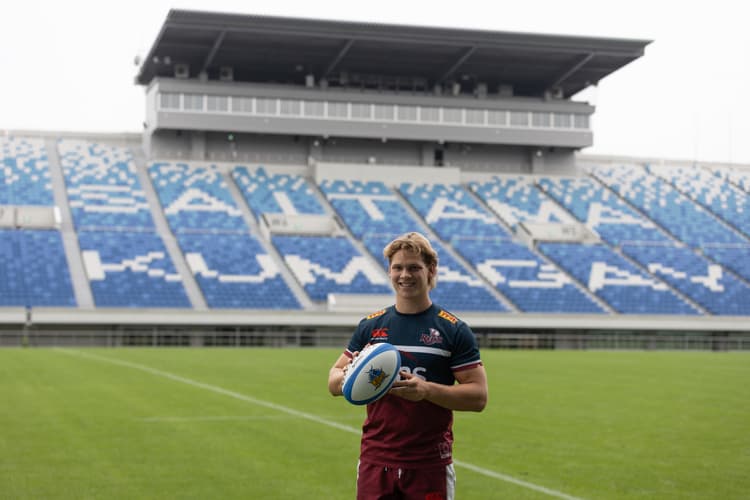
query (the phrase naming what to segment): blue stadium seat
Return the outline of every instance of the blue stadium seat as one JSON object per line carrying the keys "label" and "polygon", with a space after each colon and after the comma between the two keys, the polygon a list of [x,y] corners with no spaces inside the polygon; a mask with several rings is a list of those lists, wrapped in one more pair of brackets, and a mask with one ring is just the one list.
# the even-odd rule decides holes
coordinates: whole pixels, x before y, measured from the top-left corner
{"label": "blue stadium seat", "polygon": [[746,193],[750,193],[750,171],[745,170],[737,167],[723,167],[713,166],[708,168],[715,175],[741,189]]}
{"label": "blue stadium seat", "polygon": [[409,212],[402,204],[398,197],[382,182],[377,181],[363,182],[359,181],[323,180],[319,186],[333,207],[357,239],[363,240],[367,235],[379,235],[392,236],[411,231],[423,231],[422,226]]}
{"label": "blue stadium seat", "polygon": [[373,266],[370,260],[360,254],[354,245],[345,237],[301,236],[285,236],[277,235],[272,238],[272,242],[283,257],[286,264],[311,298],[317,301],[325,301],[329,294],[390,294],[391,290],[387,276],[380,267]]}
{"label": "blue stadium seat", "polygon": [[8,229],[0,229],[0,303],[4,306],[24,306],[28,303],[27,290],[25,285],[23,256],[21,252],[16,230]]}
{"label": "blue stadium seat", "polygon": [[718,220],[707,211],[682,194],[664,180],[648,173],[645,169],[634,166],[624,166],[620,167],[598,167],[592,170],[593,174],[669,232],[679,240],[694,248],[713,243],[732,244],[745,244],[747,241]]}
{"label": "blue stadium seat", "polygon": [[611,244],[616,245],[629,241],[650,241],[665,242],[669,239],[653,222],[645,218],[630,207],[624,201],[611,191],[606,189],[590,177],[544,177],[539,179],[539,185],[545,192],[572,213],[579,220],[595,231],[606,241]]}
{"label": "blue stadium seat", "polygon": [[232,176],[239,187],[247,204],[258,218],[264,213],[283,213],[288,215],[303,214],[325,214],[324,209],[315,196],[309,182],[303,177],[298,175],[280,174],[269,175],[263,167],[259,167],[251,171],[246,166],[236,166],[232,172]]}
{"label": "blue stadium seat", "polygon": [[702,168],[688,167],[648,167],[647,171],[653,174],[658,175],[674,185],[679,190],[701,205],[706,208],[741,232],[747,237],[750,237],[750,195],[728,181],[721,178]]}
{"label": "blue stadium seat", "polygon": [[0,306],[22,306],[26,307],[45,306],[72,307],[76,304],[61,236],[57,230],[22,230],[0,229]]}
{"label": "blue stadium seat", "polygon": [[174,233],[197,231],[219,231],[242,232],[247,231],[247,227],[238,208],[231,195],[220,171],[216,165],[209,165],[163,162],[154,162],[149,167],[149,172],[167,220]]}
{"label": "blue stadium seat", "polygon": [[570,277],[555,266],[546,262],[540,257],[523,245],[508,240],[464,240],[456,248],[483,276],[514,303],[521,311],[528,312],[563,313],[601,313],[605,312],[599,305],[576,286]]}
{"label": "blue stadium seat", "polygon": [[41,139],[8,136],[0,138],[0,205],[19,205],[50,206],[54,205],[54,200],[50,178],[48,157],[44,143]]}
{"label": "blue stadium seat", "polygon": [[81,140],[60,139],[57,146],[65,180],[70,209],[76,229],[91,230],[101,229],[106,230],[120,229],[154,231],[154,225],[147,199],[137,175],[135,163],[131,152],[126,148],[105,145]]}
{"label": "blue stadium seat", "polygon": [[94,298],[95,306],[102,307],[158,308],[160,307],[183,308],[191,307],[180,277],[175,268],[160,237],[156,233],[123,231],[79,231],[78,236],[84,264]]}
{"label": "blue stadium seat", "polygon": [[628,314],[671,314],[692,315],[700,313],[678,296],[662,281],[645,273],[622,257],[603,245],[588,245],[564,243],[541,243],[537,246],[541,252],[567,271],[592,292],[604,300],[618,312]]}
{"label": "blue stadium seat", "polygon": [[471,181],[467,185],[477,196],[481,198],[494,213],[513,229],[520,223],[524,222],[545,223],[568,223],[573,222],[574,218],[548,197],[536,186],[532,176],[492,176],[492,178],[484,181]]}
{"label": "blue stadium seat", "polygon": [[637,261],[651,273],[667,282],[713,314],[722,315],[750,315],[750,287],[726,271],[721,265],[713,263],[695,254],[689,248],[673,246],[655,246],[623,245],[622,249],[625,254]]}
{"label": "blue stadium seat", "polygon": [[731,270],[737,275],[743,278],[750,283],[750,245],[725,246],[721,245],[706,245],[700,249],[705,255],[714,261]]}
{"label": "blue stadium seat", "polygon": [[257,309],[272,309],[285,310],[300,309],[300,305],[281,275],[277,264],[254,237],[248,234],[220,233],[178,233],[177,238],[189,266],[197,281],[210,308]]}
{"label": "blue stadium seat", "polygon": [[445,241],[454,241],[461,238],[510,238],[510,234],[500,223],[497,218],[477,202],[463,186],[438,183],[403,183],[398,187],[401,193],[422,217],[429,226]]}

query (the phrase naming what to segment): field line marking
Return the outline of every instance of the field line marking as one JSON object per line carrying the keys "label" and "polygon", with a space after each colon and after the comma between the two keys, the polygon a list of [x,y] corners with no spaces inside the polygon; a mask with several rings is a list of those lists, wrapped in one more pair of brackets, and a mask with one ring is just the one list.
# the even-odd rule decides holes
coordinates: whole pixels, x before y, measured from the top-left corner
{"label": "field line marking", "polygon": [[[322,418],[312,414],[242,394],[216,386],[204,383],[144,365],[139,364],[66,348],[54,348],[59,352],[138,370],[191,386],[271,409],[357,435],[361,433],[360,429]],[[454,460],[455,465],[488,477],[504,481],[548,495],[566,500],[583,500],[583,499],[525,481],[462,461]]]}
{"label": "field line marking", "polygon": [[454,459],[454,464],[461,467],[486,476],[504,481],[523,487],[551,496],[567,500],[584,500],[579,497],[573,496],[532,483],[504,474],[487,469],[465,462]]}
{"label": "field line marking", "polygon": [[[225,421],[229,422],[234,421],[275,420],[293,419],[299,417],[292,415],[281,415],[275,414],[273,415],[230,415],[208,416],[156,416],[135,418],[134,420],[151,423],[170,422],[207,422],[216,421],[220,422]],[[361,420],[361,416],[349,417],[345,419],[352,419],[356,418]],[[329,417],[334,420],[337,417]]]}
{"label": "field line marking", "polygon": [[80,351],[67,349],[57,349],[61,352],[68,354],[100,361],[142,371],[188,385],[199,388],[247,402],[301,418],[309,420],[341,430],[359,435],[359,430],[353,427],[317,417],[316,415],[311,414],[235,392],[216,386],[200,382],[167,372],[146,366],[121,360],[114,359]]}
{"label": "field line marking", "polygon": [[164,416],[144,417],[135,419],[142,422],[156,423],[167,422],[214,422],[246,421],[263,420],[274,420],[291,419],[297,417],[290,415],[286,416],[274,415],[259,415],[255,416],[196,416],[192,417],[170,416]]}

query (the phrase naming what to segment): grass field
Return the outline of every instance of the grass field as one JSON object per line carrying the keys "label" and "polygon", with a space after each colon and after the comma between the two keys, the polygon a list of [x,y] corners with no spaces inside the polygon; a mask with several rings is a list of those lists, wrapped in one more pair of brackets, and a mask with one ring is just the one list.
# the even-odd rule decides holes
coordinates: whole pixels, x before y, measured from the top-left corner
{"label": "grass field", "polygon": [[[365,410],[328,395],[325,384],[329,367],[340,351],[336,349],[0,349],[0,498],[7,499],[234,499],[353,499],[360,424]],[[457,497],[461,499],[747,499],[750,491],[750,355],[743,353],[677,352],[483,351],[490,382],[490,403],[483,413],[456,413]]]}

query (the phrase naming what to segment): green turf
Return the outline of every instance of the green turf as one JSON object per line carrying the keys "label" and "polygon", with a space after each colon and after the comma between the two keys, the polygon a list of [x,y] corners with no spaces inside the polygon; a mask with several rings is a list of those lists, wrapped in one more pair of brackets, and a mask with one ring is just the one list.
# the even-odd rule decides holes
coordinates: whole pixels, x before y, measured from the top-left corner
{"label": "green turf", "polygon": [[[326,393],[327,369],[340,352],[334,349],[0,349],[0,499],[54,498],[73,499],[258,498],[353,499],[359,428],[364,411]],[[555,498],[533,486],[584,499],[747,499],[750,483],[750,356],[745,353],[678,352],[549,352],[484,350],[490,385],[490,403],[483,413],[456,413],[457,499],[532,499]],[[482,468],[482,474],[460,464]],[[527,482],[531,488],[511,482]]]}

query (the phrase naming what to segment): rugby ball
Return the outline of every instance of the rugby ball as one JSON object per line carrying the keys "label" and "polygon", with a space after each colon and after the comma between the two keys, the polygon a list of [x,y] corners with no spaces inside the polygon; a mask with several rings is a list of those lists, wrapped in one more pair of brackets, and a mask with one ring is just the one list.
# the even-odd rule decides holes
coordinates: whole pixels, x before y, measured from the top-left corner
{"label": "rugby ball", "polygon": [[354,360],[346,372],[343,384],[343,394],[346,400],[355,405],[364,405],[376,401],[386,394],[397,378],[401,365],[400,353],[396,347],[389,343],[381,342],[382,343],[371,344],[364,348]]}

